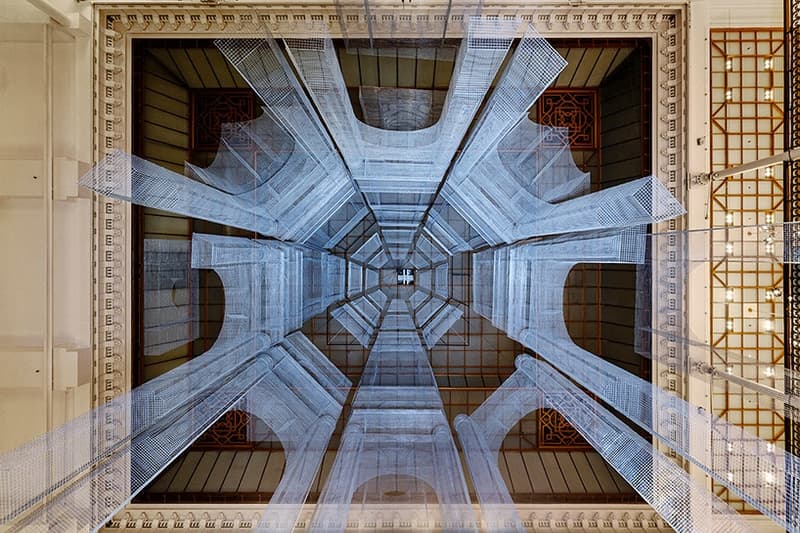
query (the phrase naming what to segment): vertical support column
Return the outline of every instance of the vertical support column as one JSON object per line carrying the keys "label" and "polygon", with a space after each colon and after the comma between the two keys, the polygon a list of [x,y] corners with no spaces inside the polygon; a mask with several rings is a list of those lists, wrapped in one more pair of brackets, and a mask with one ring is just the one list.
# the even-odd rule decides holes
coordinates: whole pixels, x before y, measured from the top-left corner
{"label": "vertical support column", "polygon": [[358,464],[362,455],[364,440],[364,429],[362,425],[351,420],[345,429],[337,451],[336,458],[325,485],[324,491],[316,507],[311,525],[311,530],[324,531],[342,531],[345,527],[351,500],[358,485]]}
{"label": "vertical support column", "polygon": [[483,526],[486,531],[493,532],[500,532],[511,531],[522,532],[526,531],[515,508],[507,487],[498,466],[497,451],[490,450],[479,427],[470,417],[462,414],[457,416],[454,423],[461,444],[472,481],[480,503]]}

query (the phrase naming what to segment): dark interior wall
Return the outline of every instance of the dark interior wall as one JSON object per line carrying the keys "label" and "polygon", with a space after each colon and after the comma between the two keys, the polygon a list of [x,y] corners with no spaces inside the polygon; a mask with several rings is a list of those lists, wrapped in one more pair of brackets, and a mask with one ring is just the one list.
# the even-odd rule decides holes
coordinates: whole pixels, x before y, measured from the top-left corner
{"label": "dark interior wall", "polygon": [[[192,91],[187,82],[165,66],[161,60],[151,52],[153,42],[143,40],[134,42],[134,104],[135,114],[133,124],[134,154],[182,175],[185,161],[192,160]],[[224,295],[220,279],[213,271],[201,270],[198,278],[199,284],[192,294],[200,300],[200,327],[199,338],[158,356],[144,356],[142,347],[145,317],[143,297],[143,243],[145,239],[167,239],[190,240],[193,231],[217,233],[212,224],[152,208],[134,206],[134,295],[138,296],[135,304],[142,310],[135,312],[134,379],[136,383],[141,383],[166,372],[208,349],[217,335],[224,310]]]}
{"label": "dark interior wall", "polygon": [[620,184],[641,177],[649,165],[644,141],[649,138],[649,124],[645,124],[642,80],[643,72],[643,51],[638,47],[600,87],[600,117],[602,160],[601,184],[604,188]]}
{"label": "dark interior wall", "polygon": [[[643,42],[600,87],[600,116],[602,160],[600,178],[600,188],[615,186],[648,175],[650,171],[650,132],[648,76],[648,47]],[[606,358],[634,373],[639,374],[643,371],[642,359],[634,351],[634,335],[636,292],[636,265],[603,264],[600,268],[600,353]]]}

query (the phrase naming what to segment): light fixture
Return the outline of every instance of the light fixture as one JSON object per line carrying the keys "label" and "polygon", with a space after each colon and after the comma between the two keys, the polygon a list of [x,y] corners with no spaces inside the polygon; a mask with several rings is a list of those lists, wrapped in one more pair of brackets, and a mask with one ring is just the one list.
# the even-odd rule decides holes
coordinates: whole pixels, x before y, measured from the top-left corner
{"label": "light fixture", "polygon": [[733,66],[733,62],[732,59],[728,58],[725,62],[725,69],[728,70],[732,70]]}
{"label": "light fixture", "polygon": [[774,324],[773,320],[769,319],[766,319],[762,321],[762,328],[766,331],[773,331],[774,329]]}
{"label": "light fixture", "polygon": [[773,167],[769,166],[771,167],[766,167],[765,172],[765,177],[766,177],[770,178],[774,176],[774,171]]}
{"label": "light fixture", "polygon": [[728,255],[732,254],[734,250],[734,244],[731,242],[727,242],[725,246],[725,250]]}
{"label": "light fixture", "polygon": [[765,297],[766,295],[766,300],[771,301],[775,299],[780,298],[782,295],[782,290],[779,286],[774,288],[768,289],[766,291]]}
{"label": "light fixture", "polygon": [[730,319],[726,321],[726,328],[728,331],[732,331],[734,327],[734,323],[733,320]]}
{"label": "light fixture", "polygon": [[732,100],[733,94],[732,89],[727,89],[725,93],[725,100],[729,101]]}
{"label": "light fixture", "polygon": [[725,216],[725,221],[727,225],[732,225],[734,220],[734,216],[732,212],[727,212]]}
{"label": "light fixture", "polygon": [[773,89],[766,89],[765,88],[763,98],[764,96],[764,100],[768,101],[772,101],[773,99]]}
{"label": "light fixture", "polygon": [[770,366],[768,366],[768,367],[764,369],[764,374],[768,377],[772,377],[776,374],[775,373],[774,367]]}
{"label": "light fixture", "polygon": [[734,290],[729,288],[729,289],[726,290],[726,300],[729,302],[733,301],[734,297]]}
{"label": "light fixture", "polygon": [[773,68],[773,59],[771,58],[765,58],[763,64],[764,71],[765,70],[772,70]]}

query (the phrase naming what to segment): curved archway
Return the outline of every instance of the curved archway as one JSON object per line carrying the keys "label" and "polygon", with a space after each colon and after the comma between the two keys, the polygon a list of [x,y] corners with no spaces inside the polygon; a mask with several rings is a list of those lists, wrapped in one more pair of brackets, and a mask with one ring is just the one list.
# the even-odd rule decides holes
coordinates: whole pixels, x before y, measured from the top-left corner
{"label": "curved archway", "polygon": [[223,324],[225,313],[225,290],[221,279],[217,272],[212,269],[199,269],[199,312],[200,344],[196,347],[194,355],[198,355],[206,351],[214,345],[220,334]]}
{"label": "curved archway", "polygon": [[141,282],[143,295],[136,320],[140,325],[137,329],[137,341],[140,348],[134,352],[135,381],[140,384],[148,381],[187,361],[208,351],[216,342],[220,334],[225,310],[224,289],[219,275],[211,269],[191,269],[191,241],[180,239],[149,239],[144,239],[144,252],[141,262],[143,273]]}
{"label": "curved archway", "polygon": [[385,510],[394,508],[396,513],[401,511],[404,522],[409,522],[413,525],[424,523],[433,524],[441,520],[441,512],[438,498],[435,489],[426,481],[413,475],[397,473],[376,476],[364,481],[356,488],[350,501],[347,522],[360,522],[364,523],[388,521],[392,522],[394,517],[390,515],[377,515],[374,509],[381,506]]}
{"label": "curved archway", "polygon": [[563,317],[569,337],[580,348],[604,358],[636,375],[644,375],[644,366],[640,355],[636,353],[635,343],[636,317],[637,265],[620,263],[578,263],[573,265],[566,278],[563,291]]}

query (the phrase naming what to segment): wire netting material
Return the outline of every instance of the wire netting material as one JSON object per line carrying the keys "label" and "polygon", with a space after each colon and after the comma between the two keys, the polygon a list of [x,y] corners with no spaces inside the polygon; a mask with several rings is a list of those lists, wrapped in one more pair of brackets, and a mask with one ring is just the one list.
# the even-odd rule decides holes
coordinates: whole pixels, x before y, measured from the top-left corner
{"label": "wire netting material", "polygon": [[[305,241],[350,200],[355,192],[348,175],[340,165],[324,166],[279,125],[267,108],[263,115],[251,121],[223,125],[220,144],[214,160],[208,168],[202,168],[186,163],[186,174],[237,197],[252,209],[271,213],[278,223],[276,236],[301,242]],[[242,143],[242,138],[249,139],[249,143]]]}
{"label": "wire netting material", "polygon": [[[501,329],[567,374],[625,416],[656,436],[671,448],[694,463],[757,509],[786,528],[786,508],[795,509],[800,503],[786,501],[784,485],[795,481],[800,473],[800,463],[797,458],[748,433],[741,428],[714,416],[575,345],[567,332],[563,314],[563,287],[568,273],[575,264],[582,262],[623,262],[642,255],[625,248],[632,242],[629,236],[621,234],[617,236],[589,237],[572,243],[566,238],[509,247],[506,258],[493,249],[476,255],[477,267],[488,273],[488,265],[497,259],[492,278],[484,278],[480,283],[492,283],[499,279],[505,287],[501,292],[496,285],[490,293],[478,287],[474,295],[476,301],[481,300],[476,309]],[[693,454],[692,450],[705,450],[709,441],[713,454],[709,460]],[[496,306],[507,308],[505,315],[496,312]],[[659,412],[653,413],[653,405],[659,406]]]}
{"label": "wire netting material", "polygon": [[444,102],[446,91],[403,88],[359,86],[359,101],[364,119],[368,125],[384,130],[407,131],[419,130],[433,125],[435,118],[440,116]]}
{"label": "wire netting material", "polygon": [[[222,279],[226,295],[225,318],[217,343],[204,354],[21,447],[0,456],[0,520],[4,523],[20,517],[13,527],[42,527],[56,530],[65,524],[93,528],[103,523],[235,402],[268,371],[290,384],[306,383],[305,392],[315,391],[328,407],[324,414],[336,418],[330,410],[335,403],[339,411],[351,384],[310,342],[299,334],[285,335],[344,296],[344,259],[286,243],[194,234],[192,244],[192,266],[214,268]],[[313,404],[312,398],[294,399],[295,409]],[[263,355],[269,346],[283,339],[284,344]],[[309,449],[324,451],[325,444],[311,443]],[[308,478],[308,464],[297,471]],[[109,428],[109,420],[121,420],[121,424]],[[287,487],[287,497],[298,494]],[[97,487],[105,487],[100,498]]]}
{"label": "wire netting material", "polygon": [[676,531],[753,531],[743,519],[705,487],[692,479],[690,475],[580,390],[574,385],[545,364],[523,355],[516,359],[517,370],[470,416],[458,415],[455,424],[479,499],[486,529],[490,531],[527,531],[516,511],[497,464],[497,454],[508,431],[529,413],[544,407],[559,411]]}
{"label": "wire netting material", "polygon": [[448,303],[441,308],[432,319],[427,322],[422,328],[422,334],[426,345],[428,349],[432,349],[442,337],[463,315],[463,310],[454,305]]}
{"label": "wire netting material", "polygon": [[710,490],[654,447],[651,443],[644,439],[560,374],[545,364],[523,355],[517,365],[543,392],[543,406],[558,410],[581,434],[637,491],[676,531],[692,532],[697,531],[723,532],[730,531],[754,531],[746,521]]}
{"label": "wire netting material", "polygon": [[480,117],[473,133],[470,137],[464,150],[456,161],[454,169],[463,175],[467,175],[471,169],[488,151],[496,146],[505,134],[527,115],[528,109],[552,82],[566,65],[566,61],[557,52],[530,24],[525,34],[517,46],[512,58],[505,69],[490,99]]}
{"label": "wire netting material", "polygon": [[[283,226],[279,237],[304,242],[309,239],[352,198],[355,192],[349,175],[306,95],[273,39],[215,40],[216,45],[258,95],[266,105],[264,116],[251,123],[238,125],[239,130],[244,128],[250,137],[262,140],[258,145],[271,164],[265,164],[255,174],[256,180],[264,185],[258,189],[262,194],[251,195],[251,202],[281,214],[277,218]],[[286,162],[280,154],[271,154],[265,148],[266,138],[281,137],[278,146],[288,148],[290,138],[294,149]],[[329,241],[336,235],[336,231],[329,231],[324,234]],[[273,203],[263,201],[274,197]],[[244,171],[248,165],[241,165]],[[359,215],[353,214],[349,220]]]}
{"label": "wire netting material", "polygon": [[371,263],[371,259],[382,249],[383,245],[379,234],[375,233],[366,240],[354,253],[350,255],[349,260],[363,264],[370,263],[372,267],[381,268]]}
{"label": "wire netting material", "polygon": [[[506,241],[490,231],[484,221],[493,217],[481,215],[481,208],[492,204],[479,205],[475,192],[465,189],[464,180],[494,154],[499,143],[517,124],[525,118],[530,107],[564,67],[567,63],[536,31],[533,27],[529,26],[504,71],[493,93],[475,125],[463,151],[456,160],[442,190],[442,201],[436,208],[440,216],[429,223],[429,229],[441,239],[451,252],[461,249],[468,240],[464,238],[470,231],[466,227],[456,228],[458,220],[446,215],[444,210],[447,205],[452,206],[468,225],[476,229],[487,242],[494,244]],[[502,168],[497,159],[490,167]],[[490,184],[496,177],[490,172]]]}
{"label": "wire netting material", "polygon": [[242,333],[257,332],[268,335],[272,342],[277,342],[289,332],[300,328],[303,322],[325,310],[328,306],[344,297],[344,259],[326,253],[275,241],[264,241],[212,235],[193,234],[192,267],[197,268],[214,268],[225,286],[225,315],[219,338],[235,338]]}
{"label": "wire netting material", "polygon": [[[113,400],[22,446],[0,455],[0,491],[2,495],[2,524],[39,505],[35,512],[14,523],[19,529],[43,523],[55,525],[67,519],[81,527],[95,527],[103,522],[151,479],[244,393],[267,370],[263,362],[253,365],[266,346],[263,339],[252,337],[237,344],[218,343],[207,353]],[[105,479],[112,488],[106,498],[94,498],[93,487],[106,485]],[[109,418],[125,422],[110,432],[104,422]],[[212,371],[212,379],[204,371]]]}
{"label": "wire netting material", "polygon": [[[292,172],[293,184],[280,193],[272,192],[268,198],[261,201],[251,193],[235,195],[176,173],[145,160],[115,149],[105,157],[78,181],[81,185],[103,195],[145,206],[282,238],[303,242],[308,239],[353,196],[354,190],[346,174],[334,176],[324,174],[317,166],[308,172]],[[213,170],[204,170],[189,166],[192,175],[213,175]],[[219,177],[220,182],[228,182],[227,178]]]}
{"label": "wire netting material", "polygon": [[[97,459],[90,455],[91,443],[98,439],[106,449],[112,449],[185,403],[193,392],[201,391],[208,387],[200,377],[198,369],[207,367],[224,376],[227,366],[220,363],[223,354],[232,354],[228,365],[233,368],[250,360],[258,350],[266,346],[264,340],[253,337],[236,343],[218,343],[207,353],[163,375],[99,408],[95,409],[52,431],[0,456],[0,480],[2,488],[2,517],[12,517],[38,503],[47,493],[45,480],[50,479],[56,484],[62,483],[90,467]],[[116,417],[122,415],[128,424],[116,433],[100,435],[93,433],[108,416]],[[42,465],[41,475],[37,475],[38,470],[31,465]],[[45,475],[44,457],[49,457]]]}
{"label": "wire netting material", "polygon": [[190,242],[185,240],[144,239],[144,272],[143,289],[144,311],[143,352],[145,356],[158,356],[198,338],[199,332],[198,274],[190,269]]}
{"label": "wire netting material", "polygon": [[331,312],[331,316],[335,320],[363,346],[368,347],[371,339],[375,331],[375,326],[367,321],[350,303],[346,303]]}
{"label": "wire netting material", "polygon": [[243,407],[264,422],[279,440],[286,455],[285,471],[258,525],[273,531],[291,531],[306,499],[323,458],[351,384],[305,337],[297,333],[284,340],[282,344],[269,351],[275,363],[273,371],[247,393],[243,401]]}
{"label": "wire netting material", "polygon": [[[636,328],[637,353],[644,357],[651,358],[658,364],[674,364],[676,373],[706,380],[723,379],[749,390],[776,399],[784,405],[775,406],[776,413],[792,416],[792,412],[783,413],[782,409],[789,405],[800,405],[800,397],[783,389],[782,384],[800,379],[795,372],[759,360],[754,352],[740,344],[728,345],[712,344],[704,337],[690,330],[683,333],[668,330],[669,321],[657,318],[672,310],[668,302],[659,302],[654,306],[651,301],[650,280],[653,273],[670,269],[671,261],[664,259],[650,259],[637,269],[636,300],[637,317]],[[688,274],[706,268],[708,264],[746,264],[748,269],[780,268],[795,252],[797,245],[783,237],[797,231],[797,222],[739,227],[731,226],[688,231],[680,234],[669,233],[647,235],[648,244],[654,251],[671,245],[681,249],[681,266]],[[761,365],[764,372],[769,371],[768,380],[761,380],[758,376],[732,375],[726,369],[726,365]],[[668,343],[673,350],[652,350],[650,340],[656,348]],[[746,297],[737,296],[737,300],[744,305]],[[726,249],[727,242],[735,245],[733,250]],[[651,323],[650,314],[656,317],[655,323]]]}
{"label": "wire netting material", "polygon": [[439,503],[435,518],[446,531],[475,530],[475,521],[458,455],[446,418],[434,375],[405,300],[394,299],[386,302],[382,321],[363,373],[335,460],[311,521],[311,530],[344,530],[354,493],[359,492],[361,502],[379,501],[388,489],[383,486],[404,487],[410,502],[428,502],[428,491],[432,491]]}
{"label": "wire netting material", "polygon": [[207,185],[199,183],[140,158],[115,149],[106,156],[85,175],[80,180],[80,184],[102,195],[141,205],[257,232],[267,235],[274,234],[278,225],[275,219],[253,209],[237,198]]}

